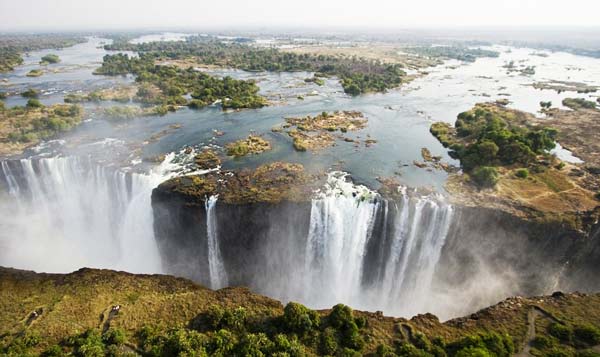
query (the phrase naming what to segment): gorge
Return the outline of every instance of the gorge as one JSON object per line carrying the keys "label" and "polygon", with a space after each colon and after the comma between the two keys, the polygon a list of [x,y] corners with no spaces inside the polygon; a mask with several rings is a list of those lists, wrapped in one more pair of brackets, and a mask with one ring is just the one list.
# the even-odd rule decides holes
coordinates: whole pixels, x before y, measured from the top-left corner
{"label": "gorge", "polygon": [[4,221],[2,260],[13,266],[53,272],[69,272],[82,264],[147,273],[166,273],[187,277],[216,289],[226,286],[248,286],[256,291],[284,301],[299,301],[316,308],[324,308],[340,302],[366,310],[383,310],[386,314],[405,316],[431,311],[443,318],[456,317],[488,305],[506,296],[544,294],[559,290],[591,291],[600,286],[594,262],[598,253],[598,225],[591,227],[589,234],[568,229],[564,226],[531,222],[500,211],[464,207],[450,203],[440,194],[398,186],[393,191],[382,194],[351,182],[346,173],[330,172],[312,196],[299,201],[227,203],[216,195],[188,196],[171,192],[173,186],[158,184],[169,177],[170,156],[150,174],[126,173],[76,157],[27,159],[3,162],[1,179],[16,204],[3,207],[3,217],[13,216],[12,223]]}

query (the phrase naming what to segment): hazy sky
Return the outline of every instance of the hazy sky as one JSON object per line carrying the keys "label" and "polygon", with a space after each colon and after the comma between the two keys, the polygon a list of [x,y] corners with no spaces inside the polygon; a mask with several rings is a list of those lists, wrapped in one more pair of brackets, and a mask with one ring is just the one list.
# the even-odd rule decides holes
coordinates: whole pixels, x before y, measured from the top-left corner
{"label": "hazy sky", "polygon": [[274,26],[299,27],[362,27],[385,28],[464,26],[600,26],[600,0],[410,0],[252,0],[26,0],[0,0],[0,30],[51,29],[90,29],[111,28],[168,27],[221,28],[237,26],[268,27]]}

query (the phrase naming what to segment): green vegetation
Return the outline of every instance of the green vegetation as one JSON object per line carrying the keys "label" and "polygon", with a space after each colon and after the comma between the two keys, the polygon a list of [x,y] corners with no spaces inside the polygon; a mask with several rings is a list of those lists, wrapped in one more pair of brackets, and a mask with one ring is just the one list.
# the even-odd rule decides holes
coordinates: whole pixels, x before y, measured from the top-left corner
{"label": "green vegetation", "polygon": [[29,99],[26,105],[27,108],[42,108],[43,106],[43,105],[38,99],[32,98],[30,99]]}
{"label": "green vegetation", "polygon": [[[201,108],[216,102],[221,102],[222,109],[259,108],[265,106],[266,102],[258,93],[259,89],[253,81],[236,80],[230,77],[217,78],[195,70],[191,67],[185,70],[172,66],[154,66],[154,56],[141,54],[139,58],[121,54],[105,56],[102,66],[95,71],[96,74],[109,75],[119,75],[131,73],[137,76],[136,81],[141,85],[135,98],[145,104],[181,106],[187,105],[193,108]],[[185,98],[187,94],[191,95],[192,101]]]}
{"label": "green vegetation", "polygon": [[537,155],[546,155],[547,151],[554,148],[557,131],[551,128],[528,127],[525,121],[516,112],[491,104],[479,104],[472,110],[459,114],[454,129],[448,123],[434,123],[429,131],[445,146],[451,149],[451,156],[460,160],[461,166],[480,186],[493,187],[497,181],[498,174],[494,167],[519,165],[526,168],[537,164]]}
{"label": "green vegetation", "polygon": [[24,60],[18,52],[11,49],[0,48],[0,73],[8,72],[13,70],[17,66],[23,63]]}
{"label": "green vegetation", "polygon": [[228,156],[240,157],[245,156],[249,154],[258,154],[271,149],[271,146],[269,142],[259,136],[253,135],[249,135],[246,139],[242,139],[226,145],[225,147]]}
{"label": "green vegetation", "polygon": [[476,59],[482,57],[498,57],[499,53],[495,51],[476,49],[460,46],[418,46],[416,47],[409,47],[402,49],[407,52],[434,58],[442,57],[443,58],[454,59],[467,62],[475,62]]}
{"label": "green vegetation", "polygon": [[31,69],[26,75],[26,76],[31,77],[38,77],[42,75],[43,75],[43,71],[39,69]]}
{"label": "green vegetation", "polygon": [[60,59],[58,55],[54,54],[50,54],[43,56],[41,59],[40,64],[44,65],[51,64],[55,64],[60,62]]}
{"label": "green vegetation", "polygon": [[118,121],[123,120],[130,120],[144,115],[142,108],[135,106],[114,106],[108,107],[103,109],[103,113],[106,118],[110,120],[114,120]]}
{"label": "green vegetation", "polygon": [[508,356],[516,354],[529,342],[527,315],[531,308],[544,309],[546,316],[561,316],[560,324],[549,317],[537,317],[534,356],[550,355],[553,350],[568,352],[567,356],[588,356],[589,349],[599,344],[600,295],[567,294],[557,297],[513,298],[469,316],[442,323],[430,313],[409,319],[386,317],[376,313],[354,311],[341,303],[328,310],[315,311],[293,301],[284,306],[277,301],[255,294],[244,288],[227,288],[216,292],[197,285],[188,280],[162,275],[136,275],[106,270],[83,269],[70,274],[40,274],[0,267],[0,303],[4,312],[0,316],[0,355],[17,356],[123,356],[127,355],[158,356],[309,356],[319,355],[340,356]]}
{"label": "green vegetation", "polygon": [[548,102],[542,101],[540,103],[541,108],[544,109],[550,109],[552,106],[552,101],[546,101]]}
{"label": "green vegetation", "polygon": [[531,351],[534,356],[596,356],[599,354],[592,352],[591,348],[600,345],[600,329],[592,325],[586,324],[567,324],[556,322],[552,322],[546,328],[546,333],[536,337],[533,342],[534,349]]}
{"label": "green vegetation", "polygon": [[310,78],[306,78],[304,81],[307,83],[313,83],[319,86],[323,86],[325,83],[325,81],[321,78],[320,78],[315,75],[316,76],[314,76]]}
{"label": "green vegetation", "polygon": [[[80,333],[68,336],[42,350],[43,356],[59,356],[70,354],[77,356],[123,356],[127,355],[160,356],[298,356],[320,355],[341,356],[362,356],[365,348],[364,335],[366,327],[364,318],[357,318],[349,307],[338,303],[324,318],[317,312],[297,303],[291,302],[286,305],[282,315],[262,316],[251,316],[244,307],[228,308],[214,305],[191,321],[188,327],[175,327],[167,328],[156,325],[146,325],[129,335],[120,328],[110,328],[103,332],[92,328]],[[383,343],[377,346],[375,356],[486,356],[509,357],[516,351],[511,336],[491,332],[470,335],[449,344],[437,337],[432,343],[424,334],[416,332],[410,341],[398,341],[393,347]],[[14,339],[0,350],[7,355],[27,355],[40,348],[43,342],[38,335],[27,334]]]}
{"label": "green vegetation", "polygon": [[59,133],[67,131],[80,122],[82,114],[81,107],[74,105],[64,105],[60,104],[47,107],[42,104],[38,99],[30,98],[24,108],[18,106],[8,109],[0,107],[0,141],[5,141],[16,144],[23,143],[35,143],[41,140],[52,137]]}
{"label": "green vegetation", "polygon": [[114,101],[122,103],[128,103],[135,97],[136,93],[139,89],[135,86],[124,86],[120,87],[114,87],[97,90],[87,93],[70,93],[64,96],[64,103],[100,102],[98,101]]}
{"label": "green vegetation", "polygon": [[[353,111],[336,111],[332,113],[324,112],[316,116],[296,117],[292,117],[286,118],[286,123],[279,127],[271,129],[275,132],[282,132],[285,127],[287,135],[293,139],[293,145],[296,151],[318,150],[335,144],[335,137],[330,133],[337,132],[346,133],[349,131],[356,131],[365,128],[368,121],[361,112]],[[371,139],[367,139],[364,144],[374,141]]]}
{"label": "green vegetation", "polygon": [[582,98],[565,98],[562,102],[563,105],[574,110],[583,109],[595,109],[597,104],[592,101],[589,101]]}
{"label": "green vegetation", "polygon": [[494,167],[484,166],[478,166],[472,170],[470,175],[476,184],[481,187],[491,188],[495,187],[496,183],[498,182],[499,176],[498,172]]}
{"label": "green vegetation", "polygon": [[31,89],[31,88],[21,93],[21,97],[22,96],[26,98],[37,98],[39,95],[39,91],[34,89]]}
{"label": "green vegetation", "polygon": [[53,48],[63,48],[87,41],[84,37],[75,35],[57,34],[6,34],[0,36],[0,73],[11,71],[17,66],[23,63],[22,53],[44,49]]}
{"label": "green vegetation", "polygon": [[[299,54],[283,52],[273,48],[258,48],[238,43],[228,44],[202,37],[191,37],[184,41],[168,41],[139,44],[120,43],[104,46],[109,50],[124,50],[137,51],[142,55],[157,59],[164,58],[171,60],[180,60],[192,58],[198,63],[206,65],[215,65],[235,68],[250,71],[290,72],[299,71],[317,72],[321,76],[337,76],[340,80],[345,92],[351,95],[357,95],[370,92],[382,92],[401,85],[406,74],[398,64],[389,64],[378,61],[370,60],[353,56],[333,56],[310,54]],[[115,73],[128,73],[126,68],[121,67],[111,69]],[[318,84],[323,80],[310,79]]]}
{"label": "green vegetation", "polygon": [[529,170],[525,168],[521,168],[516,170],[515,175],[519,178],[525,179],[526,178],[529,176]]}

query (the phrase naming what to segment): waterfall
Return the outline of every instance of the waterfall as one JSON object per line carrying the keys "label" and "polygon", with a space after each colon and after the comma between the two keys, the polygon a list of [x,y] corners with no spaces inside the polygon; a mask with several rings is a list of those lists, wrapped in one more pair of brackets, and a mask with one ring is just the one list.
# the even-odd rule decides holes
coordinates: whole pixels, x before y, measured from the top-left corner
{"label": "waterfall", "polygon": [[308,295],[306,300],[312,304],[325,305],[338,302],[350,303],[356,299],[361,289],[362,269],[366,245],[377,206],[375,200],[376,194],[363,186],[356,186],[346,180],[346,174],[339,172],[334,172],[329,175],[325,188],[311,202],[311,215],[309,233],[306,249],[305,270],[305,291]]}
{"label": "waterfall", "polygon": [[159,253],[154,237],[151,198],[152,189],[165,179],[166,163],[147,174],[127,173],[121,170],[95,164],[90,158],[72,156],[35,159],[29,158],[16,161],[2,161],[0,182],[5,184],[5,197],[0,200],[0,265],[49,272],[67,272],[84,267],[108,268],[147,273],[158,273],[162,271]]}
{"label": "waterfall", "polygon": [[226,272],[222,258],[218,238],[216,212],[216,204],[218,197],[216,194],[206,199],[205,204],[206,211],[207,233],[208,257],[210,284],[212,289],[219,289],[228,285],[228,281]]}
{"label": "waterfall", "polygon": [[[306,245],[303,290],[303,302],[315,307],[327,307],[340,302],[353,305],[358,308],[383,310],[393,314],[408,314],[422,312],[429,306],[434,275],[449,229],[452,218],[452,206],[446,203],[441,195],[434,194],[422,195],[399,188],[399,199],[385,200],[377,194],[363,186],[353,185],[344,173],[334,172],[328,176],[326,185],[311,202],[310,227]],[[376,262],[374,281],[365,281],[366,257],[372,237],[376,214],[382,214],[380,236],[371,249],[379,250],[380,261]],[[386,237],[388,228],[391,227],[390,238]],[[389,204],[394,209],[388,209]],[[378,209],[381,204],[383,209]]]}
{"label": "waterfall", "polygon": [[384,277],[380,285],[380,296],[386,300],[380,302],[393,312],[397,310],[407,313],[423,312],[429,302],[432,291],[432,283],[436,267],[450,227],[453,209],[451,205],[445,203],[442,197],[438,195],[416,196],[409,197],[404,189],[394,221],[394,232],[389,257],[385,265]]}

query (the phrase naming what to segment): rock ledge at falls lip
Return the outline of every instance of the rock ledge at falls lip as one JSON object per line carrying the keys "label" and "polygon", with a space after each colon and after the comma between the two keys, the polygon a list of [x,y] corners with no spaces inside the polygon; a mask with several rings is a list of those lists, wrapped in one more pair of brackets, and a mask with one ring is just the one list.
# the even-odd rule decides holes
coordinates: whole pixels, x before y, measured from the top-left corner
{"label": "rock ledge at falls lip", "polygon": [[[139,275],[122,272],[84,268],[70,274],[46,274],[0,267],[0,282],[3,307],[0,313],[0,350],[25,334],[36,334],[39,342],[32,347],[37,354],[73,335],[89,329],[101,332],[103,327],[123,330],[131,348],[142,348],[135,344],[135,334],[145,326],[159,326],[165,330],[180,326],[191,326],[217,306],[225,310],[243,307],[253,321],[278,321],[284,311],[283,305],[278,301],[256,294],[245,288],[237,287],[213,291],[185,279],[164,275]],[[569,294],[555,293],[551,296],[531,297],[513,297],[468,316],[441,322],[432,314],[417,315],[411,319],[387,317],[380,313],[354,311],[354,316],[365,321],[359,333],[366,338],[362,353],[373,353],[380,344],[391,346],[396,342],[411,342],[418,333],[423,333],[430,341],[440,336],[448,344],[468,336],[493,332],[513,339],[516,353],[532,340],[530,332],[532,326],[537,324],[536,335],[553,339],[546,330],[551,323],[556,321],[567,327],[598,325],[600,321],[600,294]],[[327,321],[330,310],[316,311],[323,321]],[[305,345],[311,353],[314,346]],[[115,305],[119,313],[113,313]],[[102,319],[99,326],[98,316]]]}
{"label": "rock ledge at falls lip", "polygon": [[[300,163],[273,162],[268,164],[264,164],[254,169],[244,169],[233,171],[210,170],[203,174],[174,177],[160,184],[153,192],[153,200],[158,200],[166,198],[180,197],[189,205],[203,205],[208,196],[219,195],[219,201],[228,204],[240,204],[263,203],[275,204],[283,201],[296,202],[308,202],[313,198],[318,196],[337,195],[351,196],[360,201],[370,201],[379,196],[390,198],[398,198],[407,194],[406,188],[394,178],[378,178],[380,185],[379,190],[375,191],[365,186],[353,183],[348,174],[340,171],[335,171],[327,173],[308,173]],[[427,188],[416,188],[407,193],[422,196],[430,195],[435,192]]]}
{"label": "rock ledge at falls lip", "polygon": [[277,203],[284,201],[302,202],[310,200],[315,189],[319,187],[322,181],[320,177],[306,173],[302,165],[282,162],[276,162],[262,165],[253,170],[243,169],[239,171],[217,171],[202,175],[195,175],[172,178],[158,186],[153,193],[153,198],[162,197],[169,195],[179,196],[185,198],[186,203],[192,205],[203,205],[206,198],[213,195],[219,195],[219,201],[231,204],[264,203]]}

